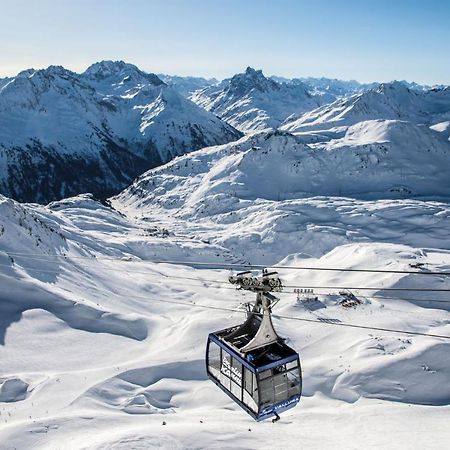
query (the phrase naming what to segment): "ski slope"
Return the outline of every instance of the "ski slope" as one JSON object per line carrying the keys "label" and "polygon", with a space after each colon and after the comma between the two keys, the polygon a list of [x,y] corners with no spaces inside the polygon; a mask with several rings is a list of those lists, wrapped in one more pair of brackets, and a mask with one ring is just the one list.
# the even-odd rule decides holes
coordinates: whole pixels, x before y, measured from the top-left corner
{"label": "ski slope", "polygon": [[[381,292],[377,287],[417,287],[450,288],[450,279],[438,276],[279,270],[285,285],[340,286],[374,286],[372,291],[353,291],[363,303],[355,308],[342,308],[338,289],[317,289],[318,302],[297,301],[297,296],[287,288],[274,312],[278,316],[312,320],[307,322],[285,318],[274,318],[276,328],[302,356],[304,395],[298,407],[284,414],[280,423],[256,423],[205,378],[204,349],[207,333],[243,321],[242,301],[250,301],[254,295],[233,290],[226,282],[229,270],[151,262],[165,260],[229,263],[268,263],[268,259],[252,250],[255,246],[253,229],[241,226],[240,249],[226,238],[232,228],[218,228],[214,239],[206,222],[178,222],[172,211],[150,206],[141,217],[133,205],[123,205],[113,199],[115,209],[82,195],[45,206],[20,204],[2,197],[0,201],[0,273],[2,288],[0,295],[0,448],[209,448],[299,448],[380,448],[446,448],[450,436],[446,426],[450,412],[449,363],[447,356],[450,340],[435,337],[344,327],[335,323],[359,325],[450,336],[450,303],[423,301],[449,299],[446,293]],[[415,202],[416,212],[401,201],[384,203],[345,200],[340,209],[359,219],[361,233],[339,243],[340,230],[329,228],[330,246],[318,244],[314,254],[303,240],[290,247],[282,245],[269,264],[378,269],[411,270],[411,264],[423,263],[423,270],[450,271],[450,252],[437,244],[447,228],[448,212],[446,204]],[[322,204],[310,206],[309,227],[322,227],[332,212]],[[414,217],[437,217],[444,221],[422,233],[412,234],[410,227]],[[395,222],[396,232],[404,234],[403,244],[372,233],[382,226],[386,234]],[[292,231],[287,227],[272,228],[272,239],[282,242]],[[252,222],[265,222],[268,204],[263,204]],[[384,219],[375,225],[370,220],[379,214]]]}

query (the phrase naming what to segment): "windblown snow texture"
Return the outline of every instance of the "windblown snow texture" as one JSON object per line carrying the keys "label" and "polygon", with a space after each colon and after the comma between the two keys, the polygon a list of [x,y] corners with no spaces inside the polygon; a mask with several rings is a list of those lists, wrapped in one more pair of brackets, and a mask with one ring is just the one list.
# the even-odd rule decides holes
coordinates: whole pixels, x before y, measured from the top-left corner
{"label": "windblown snow texture", "polygon": [[[56,447],[66,441],[68,448],[102,448],[138,446],[153,448],[169,446],[211,448],[220,440],[235,441],[238,448],[255,448],[271,443],[290,449],[312,435],[319,447],[342,447],[361,426],[353,421],[355,415],[371,424],[363,439],[371,449],[375,444],[401,448],[405,443],[427,445],[420,427],[439,425],[439,432],[432,439],[435,448],[445,448],[448,436],[445,425],[450,403],[448,352],[449,343],[442,339],[339,327],[332,323],[348,323],[445,335],[450,335],[450,312],[443,293],[433,293],[432,299],[442,303],[429,303],[429,293],[386,293],[376,287],[421,287],[424,281],[414,275],[280,271],[284,284],[323,286],[374,286],[372,291],[353,291],[362,302],[355,308],[343,308],[339,289],[317,291],[318,300],[311,303],[285,291],[275,312],[280,315],[318,321],[314,323],[274,318],[276,329],[302,355],[304,394],[300,405],[282,416],[282,429],[258,425],[207,379],[204,367],[204,345],[208,332],[241,322],[245,318],[239,304],[253,299],[253,294],[223,289],[229,271],[151,263],[156,260],[271,263],[280,261],[288,265],[406,270],[419,265],[425,270],[448,271],[450,266],[448,243],[444,238],[450,222],[449,204],[417,201],[366,201],[325,197],[284,201],[246,200],[237,207],[222,204],[218,212],[196,218],[154,202],[125,204],[121,196],[113,200],[114,209],[85,195],[42,206],[21,204],[0,197],[0,382],[1,442],[17,448]],[[448,281],[438,276],[427,276],[425,283],[430,288],[448,287]],[[412,424],[420,430],[398,440],[398,430],[410,430]],[[325,428],[332,441],[328,444],[313,430]],[[386,412],[395,419],[396,429],[386,429]],[[337,408],[346,427],[327,425],[335,422]]]}

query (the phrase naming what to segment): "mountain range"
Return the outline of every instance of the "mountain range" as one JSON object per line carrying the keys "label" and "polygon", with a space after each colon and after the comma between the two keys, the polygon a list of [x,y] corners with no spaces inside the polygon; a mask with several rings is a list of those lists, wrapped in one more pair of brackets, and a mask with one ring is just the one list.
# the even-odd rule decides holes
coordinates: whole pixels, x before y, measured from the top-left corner
{"label": "mountain range", "polygon": [[[429,88],[406,82],[363,85],[355,81],[305,78],[292,80],[265,76],[262,71],[251,68],[222,81],[196,77],[158,76],[121,61],[103,61],[93,64],[80,75],[57,65],[41,70],[27,69],[16,76],[0,80],[0,193],[18,200],[44,203],[84,192],[103,198],[116,194],[131,184],[136,177],[177,157],[205,147],[227,144],[256,132],[257,149],[277,148],[277,159],[267,156],[265,178],[283,168],[290,174],[286,177],[280,172],[284,188],[274,187],[272,195],[276,197],[312,195],[352,195],[372,197],[448,195],[447,184],[444,180],[447,166],[450,131],[450,87]],[[229,148],[236,150],[252,140],[245,139]],[[417,173],[419,161],[422,172],[427,169],[425,180]],[[339,171],[332,170],[339,161]]]}
{"label": "mountain range", "polygon": [[234,128],[185,98],[153,74],[146,74],[133,65],[122,62],[105,61],[91,66],[81,75],[57,66],[51,66],[44,70],[27,70],[4,82],[0,92],[0,192],[22,201],[46,202],[87,191],[99,197],[106,197],[126,187],[133,179],[144,171],[168,161],[175,156],[210,145],[228,142],[242,136]]}
{"label": "mountain range", "polygon": [[312,96],[302,83],[291,84],[279,83],[269,78],[265,77],[262,71],[248,67],[244,73],[237,74],[228,79],[195,92],[191,97],[192,101],[215,114],[219,117],[243,132],[248,132],[279,127],[291,114],[299,114],[315,108],[323,103],[320,96]]}
{"label": "mountain range", "polygon": [[180,76],[164,74],[158,74],[158,77],[166,83],[167,85],[172,86],[182,95],[187,98],[188,98],[195,92],[220,82],[215,78],[208,78],[188,76],[184,77]]}
{"label": "mountain range", "polygon": [[332,103],[323,106],[285,122],[281,128],[288,131],[301,131],[320,130],[352,125],[361,121],[381,119],[390,120],[406,120],[416,124],[431,126],[450,120],[450,87],[436,88],[423,91],[408,88],[403,82],[381,83],[375,88],[347,97],[341,98]]}

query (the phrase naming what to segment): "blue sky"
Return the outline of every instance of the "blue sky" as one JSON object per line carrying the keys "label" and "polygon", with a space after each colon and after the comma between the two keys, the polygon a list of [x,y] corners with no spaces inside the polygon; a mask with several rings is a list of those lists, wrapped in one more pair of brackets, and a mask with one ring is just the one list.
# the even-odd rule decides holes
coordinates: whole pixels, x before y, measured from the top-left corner
{"label": "blue sky", "polygon": [[76,71],[82,71],[93,62],[104,59],[120,59],[131,62],[148,71],[223,78],[244,70],[247,65],[263,69],[264,73],[288,76],[323,76],[364,81],[385,81],[400,79],[432,84],[441,83],[450,84],[450,1],[444,0],[307,0],[119,0],[0,0],[0,76],[12,75],[25,68],[59,64]]}

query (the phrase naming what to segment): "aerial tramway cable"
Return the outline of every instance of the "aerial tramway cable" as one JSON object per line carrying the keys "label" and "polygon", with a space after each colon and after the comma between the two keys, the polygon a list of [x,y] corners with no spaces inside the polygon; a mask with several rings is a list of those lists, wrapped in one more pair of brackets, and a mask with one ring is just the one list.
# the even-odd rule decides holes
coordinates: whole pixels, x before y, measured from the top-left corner
{"label": "aerial tramway cable", "polygon": [[[311,319],[274,314],[273,317],[281,319],[301,321],[322,324],[363,329],[412,335],[433,337],[446,339],[450,339],[450,336],[393,329],[381,327],[374,327],[349,323],[337,322],[332,318]],[[371,290],[404,291],[435,292],[450,292],[450,289],[416,288],[410,288],[354,287],[350,288],[346,287],[326,286],[304,286],[288,285],[286,287],[328,289]],[[153,300],[167,303],[171,303],[191,307],[232,312],[238,312],[239,310],[229,308],[181,302],[170,300],[154,299]],[[224,285],[229,283],[219,280],[206,279],[160,274],[166,278],[173,278],[194,281],[201,284],[210,283]],[[398,300],[408,300],[420,302],[428,301],[435,302],[450,303],[450,300],[405,299],[389,297],[371,296],[365,298],[374,298],[382,300],[386,298]],[[55,270],[38,269],[30,267],[17,266],[27,270],[49,273],[61,273]],[[230,289],[236,292],[236,288],[228,286],[220,286],[220,289]],[[145,299],[148,297],[131,296],[127,296],[127,298]],[[120,270],[106,267],[102,267],[103,270],[109,271]],[[133,271],[129,274],[139,273],[146,274],[150,272],[140,272]],[[98,258],[80,257],[83,259],[95,260]],[[11,267],[11,265],[0,263],[0,266],[4,266]],[[285,291],[284,293],[295,293],[295,291]],[[86,265],[81,267],[89,269]],[[329,294],[317,294],[320,295],[331,295]],[[190,285],[200,287],[200,285]]]}
{"label": "aerial tramway cable", "polygon": [[345,272],[374,273],[400,274],[421,275],[450,276],[450,271],[418,271],[400,270],[378,269],[354,268],[319,267],[277,265],[259,265],[243,263],[226,263],[212,262],[192,261],[170,260],[152,260],[146,259],[142,260],[136,259],[127,259],[127,257],[82,256],[54,255],[37,254],[16,252],[4,252],[12,257],[28,257],[38,259],[85,259],[103,261],[120,261],[146,263],[165,264],[191,266],[208,267],[213,268],[268,269],[301,270]]}
{"label": "aerial tramway cable", "polygon": [[[284,288],[303,289],[314,289],[347,290],[358,291],[362,290],[381,291],[396,291],[401,292],[405,291],[418,292],[450,292],[450,288],[410,288],[374,286],[373,287],[361,286],[317,286],[302,284],[304,285],[296,285],[286,284]],[[172,275],[169,276],[172,278],[177,278],[202,282],[204,283],[208,282],[218,284],[228,285],[228,282],[221,280],[204,279],[192,277],[183,277]],[[27,270],[31,270],[41,272],[54,273],[58,273],[60,271],[43,269],[39,269],[18,265]],[[104,266],[101,269],[108,271],[119,271],[123,273],[124,269],[115,269]],[[128,273],[133,274],[148,274],[148,271],[137,271],[133,270]],[[98,258],[82,257],[83,259],[87,259],[91,261],[96,261]],[[0,263],[0,266],[11,267],[9,264]],[[410,299],[417,301],[428,301],[423,299]],[[285,291],[285,293],[297,293],[294,291]],[[90,268],[87,266],[83,266],[81,267]]]}
{"label": "aerial tramway cable", "polygon": [[[417,332],[406,330],[401,330],[383,327],[375,327],[342,322],[336,322],[334,318],[311,319],[307,318],[289,316],[276,314],[272,314],[272,317],[279,319],[293,320],[326,325],[331,325],[377,331],[397,333],[402,334],[413,335],[446,339],[450,339],[450,335],[443,335],[428,333]],[[242,313],[242,310],[230,308],[207,305],[196,303],[189,303],[172,300],[156,299],[157,298],[151,300],[164,303],[175,304],[188,307],[215,310],[236,313]],[[127,298],[134,299],[148,299],[148,297],[140,296],[127,296]]]}

